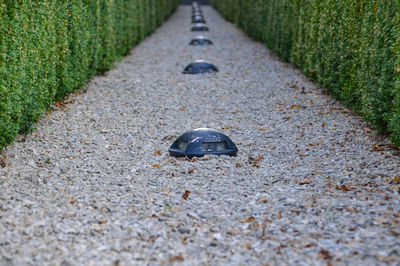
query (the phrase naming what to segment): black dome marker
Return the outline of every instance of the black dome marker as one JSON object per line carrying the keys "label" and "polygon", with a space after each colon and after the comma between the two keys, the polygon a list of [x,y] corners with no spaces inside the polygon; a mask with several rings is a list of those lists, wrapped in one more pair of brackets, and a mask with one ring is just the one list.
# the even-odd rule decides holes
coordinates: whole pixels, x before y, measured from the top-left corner
{"label": "black dome marker", "polygon": [[201,74],[210,73],[219,72],[217,68],[213,65],[210,63],[203,60],[196,60],[195,62],[191,63],[184,69],[183,74]]}
{"label": "black dome marker", "polygon": [[203,17],[203,14],[200,12],[195,12],[193,13],[192,14],[192,19],[196,17],[196,16],[200,16]]}
{"label": "black dome marker", "polygon": [[238,150],[236,146],[229,137],[222,133],[218,131],[212,129],[206,128],[199,128],[185,133],[178,137],[171,146],[169,150],[170,155],[176,157],[186,157],[190,158],[195,157],[201,157],[205,155],[225,155],[236,156]]}
{"label": "black dome marker", "polygon": [[194,25],[191,29],[191,31],[209,31],[209,28],[203,24],[199,24],[201,23]]}
{"label": "black dome marker", "polygon": [[196,16],[192,18],[192,23],[206,23],[205,19],[201,16]]}
{"label": "black dome marker", "polygon": [[197,8],[193,8],[192,10],[192,14],[197,13],[202,13],[202,9],[199,7]]}
{"label": "black dome marker", "polygon": [[207,39],[206,38],[202,36],[199,36],[194,39],[193,38],[189,44],[190,45],[198,46],[213,45],[213,42],[211,40]]}

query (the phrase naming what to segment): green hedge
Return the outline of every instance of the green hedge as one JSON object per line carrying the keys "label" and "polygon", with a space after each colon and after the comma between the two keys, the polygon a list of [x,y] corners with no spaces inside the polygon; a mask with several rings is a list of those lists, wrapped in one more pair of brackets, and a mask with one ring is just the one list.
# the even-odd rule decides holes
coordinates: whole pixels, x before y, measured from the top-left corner
{"label": "green hedge", "polygon": [[304,70],[306,74],[316,80],[347,105],[352,107],[377,129],[390,134],[394,143],[400,148],[400,2],[391,0],[348,0],[344,1],[330,0],[212,0],[213,4],[226,19],[234,22],[252,37],[262,41],[285,61],[289,61]]}
{"label": "green hedge", "polygon": [[173,13],[179,2],[178,0],[76,0],[72,1],[58,0],[3,0],[0,4],[0,150],[13,140],[18,133],[31,131],[33,124],[37,121],[52,102],[63,99],[67,94],[77,90],[92,77],[111,68],[115,60],[128,53],[131,47],[136,44],[149,34]]}

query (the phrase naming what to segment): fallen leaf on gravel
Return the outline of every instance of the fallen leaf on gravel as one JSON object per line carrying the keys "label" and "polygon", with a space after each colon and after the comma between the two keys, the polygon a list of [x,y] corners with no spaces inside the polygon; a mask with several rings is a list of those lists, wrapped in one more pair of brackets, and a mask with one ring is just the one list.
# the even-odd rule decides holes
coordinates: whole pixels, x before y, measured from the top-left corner
{"label": "fallen leaf on gravel", "polygon": [[183,245],[187,245],[188,244],[187,240],[188,242],[189,236],[187,235],[183,238],[182,243]]}
{"label": "fallen leaf on gravel", "polygon": [[400,177],[399,176],[395,176],[393,179],[393,184],[397,184],[395,185],[400,184]]}
{"label": "fallen leaf on gravel", "polygon": [[185,259],[181,256],[173,256],[171,257],[170,257],[169,261],[170,263],[179,262],[183,262],[184,260]]}
{"label": "fallen leaf on gravel", "polygon": [[319,257],[325,260],[331,259],[334,257],[329,253],[330,252],[324,249],[321,249],[319,252]]}
{"label": "fallen leaf on gravel", "polygon": [[248,162],[254,165],[255,166],[257,166],[264,158],[263,156],[259,156],[255,158],[251,156],[248,156]]}
{"label": "fallen leaf on gravel", "polygon": [[301,105],[300,105],[295,104],[291,106],[292,110],[294,108],[299,108],[299,109],[304,107]]}
{"label": "fallen leaf on gravel", "polygon": [[303,185],[312,183],[312,180],[310,179],[305,179],[301,180],[297,180],[296,182],[300,185]]}
{"label": "fallen leaf on gravel", "polygon": [[241,223],[250,223],[256,220],[252,215],[251,217],[249,217],[245,219],[238,221]]}
{"label": "fallen leaf on gravel", "polygon": [[321,126],[323,128],[325,128],[326,125],[324,121]]}
{"label": "fallen leaf on gravel", "polygon": [[228,125],[223,128],[223,129],[227,130],[231,129],[231,126],[228,126]]}
{"label": "fallen leaf on gravel", "polygon": [[238,161],[235,165],[237,168],[242,167],[242,164],[239,162]]}
{"label": "fallen leaf on gravel", "polygon": [[70,204],[72,204],[72,205],[76,203],[77,199],[75,198],[74,198],[70,200]]}
{"label": "fallen leaf on gravel", "polygon": [[161,192],[163,193],[170,194],[171,192],[171,190],[166,189],[162,189]]}
{"label": "fallen leaf on gravel", "polygon": [[397,237],[400,236],[400,232],[397,231],[393,229],[390,229],[390,231],[393,235]]}
{"label": "fallen leaf on gravel", "polygon": [[0,157],[0,165],[3,169],[4,168],[6,167],[6,163],[3,157]]}
{"label": "fallen leaf on gravel", "polygon": [[58,101],[58,102],[55,103],[56,106],[63,110],[64,109],[67,107],[64,103]]}
{"label": "fallen leaf on gravel", "polygon": [[385,149],[386,148],[378,144],[375,145],[371,148],[375,151],[384,151]]}
{"label": "fallen leaf on gravel", "polygon": [[341,190],[344,192],[352,191],[356,190],[355,188],[347,187],[347,186],[343,184],[344,185],[339,186],[336,186],[336,189]]}
{"label": "fallen leaf on gravel", "polygon": [[108,222],[106,220],[102,219],[97,222],[100,224],[105,224]]}
{"label": "fallen leaf on gravel", "polygon": [[152,167],[157,168],[161,167],[160,166],[159,164],[153,164]]}
{"label": "fallen leaf on gravel", "polygon": [[353,208],[349,207],[348,206],[345,210],[348,212],[354,213],[358,213],[359,211]]}
{"label": "fallen leaf on gravel", "polygon": [[154,155],[158,155],[161,156],[162,155],[161,151],[157,150],[154,152]]}
{"label": "fallen leaf on gravel", "polygon": [[158,216],[154,214],[153,213],[152,218],[158,218]]}
{"label": "fallen leaf on gravel", "polygon": [[189,195],[191,192],[187,190],[185,190],[185,193],[183,195],[183,199],[187,200],[189,196]]}
{"label": "fallen leaf on gravel", "polygon": [[264,204],[268,202],[268,199],[266,198],[261,198],[257,200],[257,203],[261,204],[259,203],[264,203]]}
{"label": "fallen leaf on gravel", "polygon": [[175,139],[177,137],[174,135],[166,135],[168,136],[164,136],[162,139],[162,141],[166,141],[166,140],[170,141]]}
{"label": "fallen leaf on gravel", "polygon": [[180,110],[182,110],[182,111],[186,109],[188,107],[186,106],[182,106],[181,108],[180,106]]}
{"label": "fallen leaf on gravel", "polygon": [[227,234],[235,236],[240,232],[236,229],[229,229],[227,232]]}
{"label": "fallen leaf on gravel", "polygon": [[263,127],[265,128],[259,128],[259,130],[265,131],[269,129],[270,128]]}

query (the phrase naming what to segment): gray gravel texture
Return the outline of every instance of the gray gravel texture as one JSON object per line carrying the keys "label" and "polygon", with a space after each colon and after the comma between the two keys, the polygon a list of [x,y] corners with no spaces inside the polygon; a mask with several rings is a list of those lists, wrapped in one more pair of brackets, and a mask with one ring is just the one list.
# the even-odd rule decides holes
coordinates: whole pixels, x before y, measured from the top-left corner
{"label": "gray gravel texture", "polygon": [[[211,32],[203,34],[215,43],[209,47],[194,47],[187,44],[197,34],[190,31],[190,6],[181,6],[176,14],[155,33],[140,44],[113,70],[92,80],[84,93],[72,95],[66,101],[66,108],[59,104],[37,124],[37,130],[7,148],[2,155],[3,166],[0,171],[0,264],[5,265],[171,265],[262,265],[381,264],[400,265],[399,151],[392,148],[389,142],[368,127],[362,119],[333,99],[291,65],[282,62],[261,44],[251,40],[234,26],[224,20],[210,7],[202,7]],[[168,149],[175,138],[189,129],[208,127],[220,130],[230,136],[239,149],[238,157],[214,156],[196,160],[175,159],[168,155]],[[205,59],[215,64],[221,70],[218,74],[182,75],[182,69],[195,59]]]}

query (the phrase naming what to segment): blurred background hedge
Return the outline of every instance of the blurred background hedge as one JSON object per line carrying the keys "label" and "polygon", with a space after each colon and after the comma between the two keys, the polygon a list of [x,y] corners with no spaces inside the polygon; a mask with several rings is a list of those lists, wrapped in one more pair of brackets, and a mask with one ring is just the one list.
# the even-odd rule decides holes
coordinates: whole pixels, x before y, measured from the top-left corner
{"label": "blurred background hedge", "polygon": [[386,0],[348,0],[344,1],[332,0],[212,0],[212,3],[224,17],[238,25],[250,36],[263,42],[285,61],[289,61],[304,70],[306,74],[320,83],[336,97],[340,99],[347,105],[352,107],[377,129],[382,132],[389,133],[394,143],[400,148],[400,1]]}
{"label": "blurred background hedge", "polygon": [[58,0],[2,0],[0,4],[0,150],[9,143],[21,132],[28,132],[32,129],[32,125],[37,121],[52,102],[63,99],[66,95],[78,89],[92,77],[109,69],[113,66],[113,62],[129,52],[130,48],[152,32],[173,13],[180,0],[76,0],[72,1]]}

